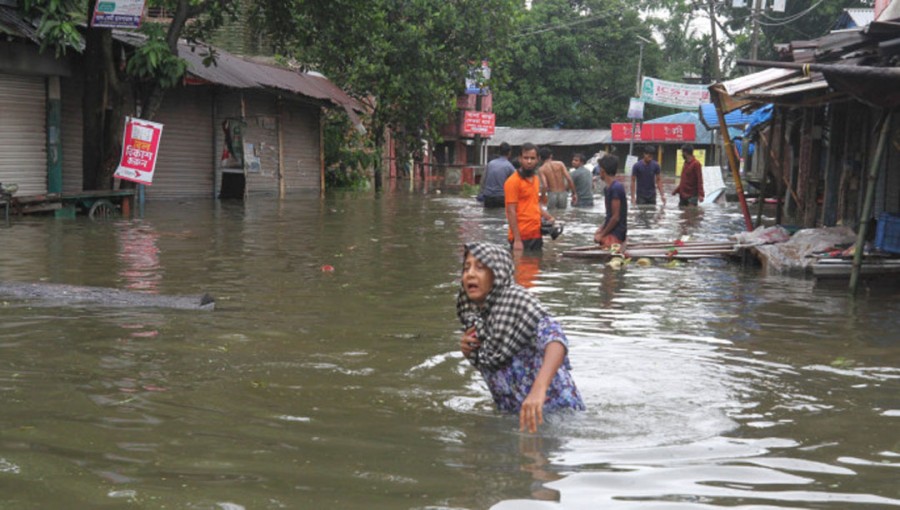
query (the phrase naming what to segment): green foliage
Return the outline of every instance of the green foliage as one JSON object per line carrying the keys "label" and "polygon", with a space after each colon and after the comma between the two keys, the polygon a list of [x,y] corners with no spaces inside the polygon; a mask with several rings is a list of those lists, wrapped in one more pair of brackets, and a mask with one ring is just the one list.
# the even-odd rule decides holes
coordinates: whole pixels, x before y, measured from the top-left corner
{"label": "green foliage", "polygon": [[[734,8],[731,1],[661,0],[640,0],[637,4],[644,14],[647,24],[658,33],[662,42],[664,59],[660,77],[679,81],[685,72],[701,73],[704,82],[708,82],[713,74],[712,42],[708,28],[700,33],[694,29],[698,21],[709,28],[709,9],[712,4],[715,14],[721,78],[741,72],[733,66],[736,59],[751,57],[753,7],[756,0],[748,0],[745,7]],[[786,3],[786,13],[777,13],[765,8],[760,15],[760,27],[758,39],[758,60],[780,60],[774,45],[793,41],[813,39],[828,33],[844,8],[871,7],[873,2],[862,0],[791,0]]]}
{"label": "green foliage", "polygon": [[326,188],[337,187],[341,188],[364,189],[368,187],[368,183],[371,176],[370,171],[378,160],[377,152],[372,150],[365,136],[353,127],[346,116],[332,112],[328,112],[325,117],[324,138],[324,155],[326,171],[325,178]]}
{"label": "green foliage", "polygon": [[520,5],[519,0],[411,0],[400,2],[393,0],[373,0],[365,2],[346,0],[297,2],[293,3],[269,0],[258,4],[258,10],[281,11],[280,24],[293,24],[291,47],[282,39],[283,51],[321,71],[356,97],[371,99],[372,112],[368,119],[372,136],[379,138],[386,127],[392,127],[394,138],[411,154],[425,142],[439,140],[437,131],[455,110],[455,99],[462,91],[469,62],[484,59],[499,60],[512,26],[514,15]]}
{"label": "green foliage", "polygon": [[[498,83],[494,90],[494,108],[500,124],[524,127],[590,128],[608,127],[610,122],[625,119],[629,98],[634,95],[640,47],[636,36],[649,37],[649,31],[642,25],[637,11],[628,2],[619,0],[588,0],[577,2],[566,0],[535,0],[531,10],[523,11],[518,26],[519,32],[510,39],[510,57],[498,71]],[[655,45],[645,45],[642,66],[646,74],[652,73],[658,59]]]}
{"label": "green foliage", "polygon": [[155,23],[144,23],[141,30],[147,37],[146,42],[134,50],[127,62],[126,70],[131,76],[145,80],[155,80],[163,88],[169,88],[178,84],[186,70],[186,62],[172,53],[165,39],[165,27]]}
{"label": "green foliage", "polygon": [[[872,2],[853,0],[823,0],[820,4],[816,1],[796,1],[786,1],[786,12],[780,13],[765,9],[760,16],[760,30],[758,50],[758,58],[762,60],[780,60],[774,45],[793,41],[814,39],[826,35],[833,27],[844,8],[872,7]],[[727,18],[726,27],[733,33],[744,34],[735,50],[737,58],[750,58],[750,8],[734,9],[726,5],[722,13]]]}
{"label": "green foliage", "polygon": [[53,49],[57,57],[65,55],[69,49],[74,49],[80,51],[82,47],[82,37],[78,29],[78,23],[86,18],[87,9],[86,2],[77,0],[24,0],[19,3],[21,12],[33,19],[38,20],[38,33],[41,38],[41,50]]}

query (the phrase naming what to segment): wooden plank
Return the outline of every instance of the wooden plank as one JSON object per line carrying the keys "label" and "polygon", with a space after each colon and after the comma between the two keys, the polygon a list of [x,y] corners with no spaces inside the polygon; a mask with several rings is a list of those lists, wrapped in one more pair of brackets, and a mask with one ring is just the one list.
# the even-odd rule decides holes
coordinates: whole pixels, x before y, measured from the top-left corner
{"label": "wooden plank", "polygon": [[12,203],[20,205],[25,204],[29,204],[43,202],[48,202],[57,201],[60,199],[60,195],[55,193],[49,193],[47,194],[33,195],[21,196],[17,196],[12,198]]}
{"label": "wooden plank", "polygon": [[88,190],[80,192],[69,192],[60,194],[63,200],[72,200],[94,198],[131,197],[135,195],[135,190],[131,189],[120,189],[118,190]]}
{"label": "wooden plank", "polygon": [[19,208],[19,212],[23,214],[27,214],[39,212],[44,212],[57,210],[62,208],[62,204],[58,202],[49,203],[23,206]]}

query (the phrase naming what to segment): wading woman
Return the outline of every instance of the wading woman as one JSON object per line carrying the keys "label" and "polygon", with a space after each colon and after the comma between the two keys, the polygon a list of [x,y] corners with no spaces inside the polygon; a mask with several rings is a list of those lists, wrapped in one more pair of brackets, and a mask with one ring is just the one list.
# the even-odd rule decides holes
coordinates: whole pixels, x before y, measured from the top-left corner
{"label": "wading woman", "polygon": [[514,281],[514,267],[512,255],[506,247],[484,243],[465,244],[461,287],[457,300],[457,314],[465,331],[460,342],[462,353],[482,374],[500,412],[519,413],[521,430],[536,432],[537,426],[543,422],[543,413],[566,409],[584,410],[584,404],[569,371],[567,339],[559,323],[551,317],[539,300]]}

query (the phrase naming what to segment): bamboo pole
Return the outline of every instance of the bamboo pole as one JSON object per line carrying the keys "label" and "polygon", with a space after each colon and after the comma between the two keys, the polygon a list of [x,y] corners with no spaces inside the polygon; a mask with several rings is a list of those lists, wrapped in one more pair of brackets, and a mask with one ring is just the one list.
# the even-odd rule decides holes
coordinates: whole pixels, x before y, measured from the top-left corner
{"label": "bamboo pole", "polygon": [[720,90],[720,85],[710,87],[711,95],[715,102],[720,129],[723,139],[724,147],[734,181],[736,190],[744,219],[747,231],[752,231],[753,227],[752,220],[744,194],[734,147],[728,129],[725,119],[724,104],[722,96],[725,90]]}
{"label": "bamboo pole", "polygon": [[828,73],[840,76],[869,77],[873,79],[877,79],[893,81],[900,80],[900,68],[894,67],[879,67],[855,65],[827,64],[808,63],[773,61],[764,61],[737,59],[736,65],[741,66],[779,68],[801,70],[807,76],[812,72]]}
{"label": "bamboo pole", "polygon": [[889,110],[882,115],[882,125],[876,148],[875,154],[870,167],[865,198],[862,210],[859,216],[859,222],[857,238],[855,247],[849,287],[852,295],[856,293],[861,266],[865,240],[867,234],[868,220],[871,214],[875,195],[875,189],[888,135],[890,129],[892,114]]}

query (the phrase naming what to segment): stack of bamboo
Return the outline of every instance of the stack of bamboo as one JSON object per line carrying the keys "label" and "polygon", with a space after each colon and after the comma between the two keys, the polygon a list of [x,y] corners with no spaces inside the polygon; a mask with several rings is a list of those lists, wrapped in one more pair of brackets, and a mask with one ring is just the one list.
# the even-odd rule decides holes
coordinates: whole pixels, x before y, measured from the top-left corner
{"label": "stack of bamboo", "polygon": [[[699,241],[673,242],[659,241],[661,242],[646,242],[627,245],[622,255],[630,258],[673,259],[684,260],[714,257],[733,256],[738,254],[738,246],[732,241],[711,241],[703,242]],[[565,256],[570,257],[603,260],[607,260],[617,254],[609,250],[600,249],[597,245],[575,247],[562,253]]]}

